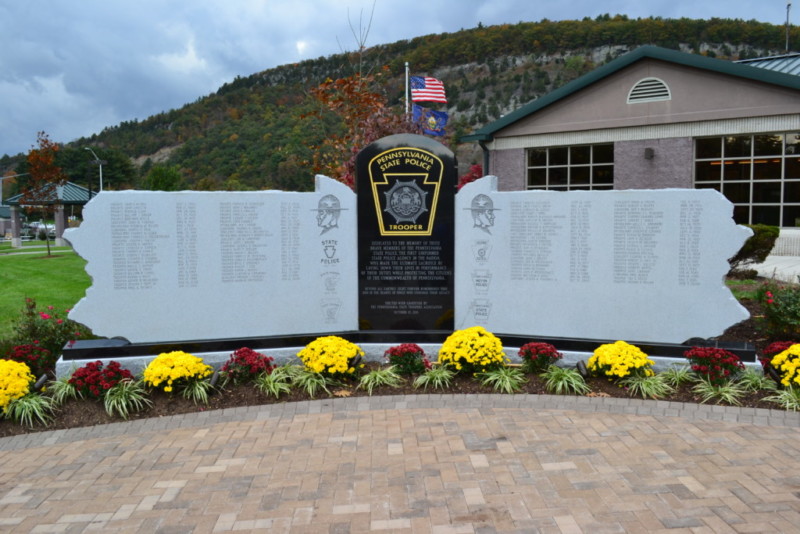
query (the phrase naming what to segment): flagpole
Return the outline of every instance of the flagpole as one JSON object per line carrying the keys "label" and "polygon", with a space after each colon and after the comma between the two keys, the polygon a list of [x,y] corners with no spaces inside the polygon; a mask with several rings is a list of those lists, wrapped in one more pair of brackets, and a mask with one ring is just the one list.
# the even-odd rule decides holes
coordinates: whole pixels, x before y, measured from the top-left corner
{"label": "flagpole", "polygon": [[406,115],[409,116],[409,63],[405,61],[405,99]]}

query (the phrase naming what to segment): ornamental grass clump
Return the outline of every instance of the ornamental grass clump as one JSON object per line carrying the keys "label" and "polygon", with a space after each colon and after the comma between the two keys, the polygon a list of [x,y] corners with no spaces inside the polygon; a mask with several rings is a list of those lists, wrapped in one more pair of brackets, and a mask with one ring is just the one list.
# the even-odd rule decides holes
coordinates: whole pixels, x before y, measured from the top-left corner
{"label": "ornamental grass clump", "polygon": [[288,366],[284,365],[273,369],[270,373],[265,372],[258,375],[254,380],[255,386],[257,390],[264,394],[278,398],[282,395],[290,393],[293,377],[297,374],[294,369],[301,369],[296,366]]}
{"label": "ornamental grass clump", "polygon": [[550,365],[554,365],[562,358],[562,354],[556,350],[552,344],[546,343],[531,342],[524,345],[520,348],[518,354],[522,360],[524,372],[533,373],[540,373],[545,371]]}
{"label": "ornamental grass clump", "polygon": [[712,385],[721,386],[734,379],[744,370],[744,365],[738,356],[724,349],[715,347],[693,347],[683,354],[689,360],[692,370],[698,378],[707,381]]}
{"label": "ornamental grass clump", "polygon": [[390,366],[385,368],[373,370],[361,377],[359,381],[358,388],[366,390],[369,396],[371,396],[375,388],[384,386],[385,387],[397,388],[402,384],[403,379],[394,366]]}
{"label": "ornamental grass clump", "polygon": [[273,363],[273,358],[246,347],[243,347],[233,352],[228,361],[221,367],[221,373],[226,382],[231,381],[235,384],[241,384],[253,381],[257,377],[263,373],[270,374],[275,367]]}
{"label": "ornamental grass clump", "polygon": [[622,341],[617,341],[612,344],[604,344],[597,348],[587,362],[588,371],[597,375],[601,374],[611,378],[624,378],[634,375],[646,377],[655,375],[652,369],[654,363],[640,348]]}
{"label": "ornamental grass clump", "polygon": [[302,360],[306,370],[335,379],[354,376],[357,370],[364,367],[360,362],[364,355],[363,350],[357,345],[337,336],[326,336],[315,339],[296,355]]}
{"label": "ornamental grass clump", "polygon": [[458,373],[480,373],[506,365],[508,360],[504,353],[501,340],[481,327],[477,326],[456,331],[445,340],[438,354],[438,365],[443,366],[450,366]]}
{"label": "ornamental grass clump", "polygon": [[800,387],[800,344],[793,344],[788,348],[777,354],[770,360],[770,364],[778,374],[780,380],[780,384],[784,387]]}
{"label": "ornamental grass clump", "polygon": [[200,402],[207,403],[211,384],[206,380],[213,372],[212,367],[204,363],[202,358],[180,351],[159,354],[144,370],[143,379],[146,385],[170,393],[177,387],[184,397],[192,399],[195,403]]}
{"label": "ornamental grass clump", "polygon": [[561,395],[564,394],[570,394],[585,395],[591,392],[590,387],[586,384],[582,375],[575,369],[562,368],[555,365],[550,365],[540,376],[545,382],[545,388],[550,393]]}
{"label": "ornamental grass clump", "polygon": [[120,381],[107,391],[103,397],[104,407],[108,415],[113,416],[118,416],[126,420],[131,413],[139,412],[152,405],[152,402],[147,398],[146,391],[141,381],[127,378]]}
{"label": "ornamental grass clump", "polygon": [[111,361],[106,366],[100,361],[91,362],[80,368],[74,371],[69,379],[69,383],[73,385],[78,395],[82,397],[98,399],[104,396],[106,392],[115,386],[121,381],[127,379],[132,380],[133,376],[130,371],[122,368],[119,362]]}
{"label": "ornamental grass clump", "polygon": [[490,387],[495,391],[502,393],[511,394],[519,392],[524,384],[528,381],[523,371],[517,368],[504,366],[498,368],[479,373],[477,377],[481,384],[485,386]]}
{"label": "ornamental grass clump", "polygon": [[430,368],[430,364],[423,349],[419,345],[412,343],[407,343],[395,346],[385,351],[384,358],[389,364],[395,368],[395,372],[403,376],[423,374],[426,369]]}
{"label": "ornamental grass clump", "polygon": [[417,377],[413,383],[414,388],[422,388],[426,391],[429,385],[433,389],[445,390],[451,386],[455,373],[445,366],[435,366]]}

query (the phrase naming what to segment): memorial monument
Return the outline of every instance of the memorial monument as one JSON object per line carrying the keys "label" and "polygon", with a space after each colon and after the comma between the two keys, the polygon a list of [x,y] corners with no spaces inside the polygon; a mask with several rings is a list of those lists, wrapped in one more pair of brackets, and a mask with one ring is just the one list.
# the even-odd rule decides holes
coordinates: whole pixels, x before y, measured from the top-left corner
{"label": "memorial monument", "polygon": [[739,250],[752,231],[733,222],[731,203],[717,191],[704,189],[544,192],[537,191],[497,192],[495,177],[486,177],[463,187],[456,198],[456,329],[478,324],[498,333],[596,339],[682,343],[690,338],[720,336],[726,328],[750,316],[723,283],[729,267],[727,260]]}
{"label": "memorial monument", "polygon": [[438,142],[419,135],[400,134],[384,138],[366,147],[357,156],[358,237],[359,275],[359,321],[361,329],[452,330],[454,310],[453,274],[454,266],[454,199],[456,188],[456,165],[453,153]]}
{"label": "memorial monument", "polygon": [[403,134],[386,137],[366,147],[357,157],[357,193],[329,178],[317,176],[315,193],[265,192],[103,192],[86,205],[83,225],[64,234],[87,263],[93,285],[70,313],[70,318],[89,326],[97,335],[125,339],[79,343],[64,354],[66,359],[101,358],[103,354],[144,355],[165,350],[224,351],[246,344],[252,348],[302,346],[317,335],[338,334],[363,342],[415,341],[441,342],[451,330],[480,325],[514,344],[545,338],[590,345],[619,339],[637,343],[673,344],[672,354],[683,354],[680,344],[691,338],[712,338],[749,316],[724,284],[728,262],[752,232],[732,222],[732,204],[714,190],[542,191],[497,192],[495,177],[485,177],[455,192],[456,170],[454,154],[438,142],[417,135]]}
{"label": "memorial monument", "polygon": [[97,336],[122,337],[134,343],[253,337],[259,336],[333,332],[357,329],[356,195],[347,186],[326,177],[316,177],[316,193],[262,192],[200,192],[104,191],[86,205],[82,226],[65,231],[65,237],[87,262],[86,269],[93,282],[86,295],[70,312],[69,317],[90,327]]}

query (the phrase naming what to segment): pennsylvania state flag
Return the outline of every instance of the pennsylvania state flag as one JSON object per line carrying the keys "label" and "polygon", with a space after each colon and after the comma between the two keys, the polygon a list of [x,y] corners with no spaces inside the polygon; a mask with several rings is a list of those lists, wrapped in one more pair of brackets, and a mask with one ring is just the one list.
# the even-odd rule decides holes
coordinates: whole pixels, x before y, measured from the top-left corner
{"label": "pennsylvania state flag", "polygon": [[443,136],[445,133],[445,127],[449,117],[446,112],[433,110],[414,104],[413,107],[413,120],[421,125],[424,133],[434,136]]}

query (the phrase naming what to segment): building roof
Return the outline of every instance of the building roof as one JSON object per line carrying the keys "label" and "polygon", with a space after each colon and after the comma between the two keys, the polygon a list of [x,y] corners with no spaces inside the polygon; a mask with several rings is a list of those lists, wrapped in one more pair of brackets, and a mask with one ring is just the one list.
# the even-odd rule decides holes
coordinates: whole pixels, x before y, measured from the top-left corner
{"label": "building roof", "polygon": [[728,61],[715,59],[695,54],[691,54],[653,46],[642,46],[537,99],[490,123],[473,133],[461,138],[461,141],[492,141],[496,132],[573,94],[643,59],[653,59],[741,78],[793,89],[800,90],[800,76]]}
{"label": "building roof", "polygon": [[796,75],[800,75],[800,53],[795,52],[782,55],[742,60],[734,62],[741,64],[787,74]]}
{"label": "building roof", "polygon": [[[42,204],[76,204],[80,205],[85,204],[90,200],[90,195],[96,195],[96,193],[91,192],[86,188],[68,181],[64,186],[56,186],[49,184],[43,187],[45,194],[41,195],[45,200]],[[5,200],[5,204],[18,206],[23,195],[17,194]]]}

